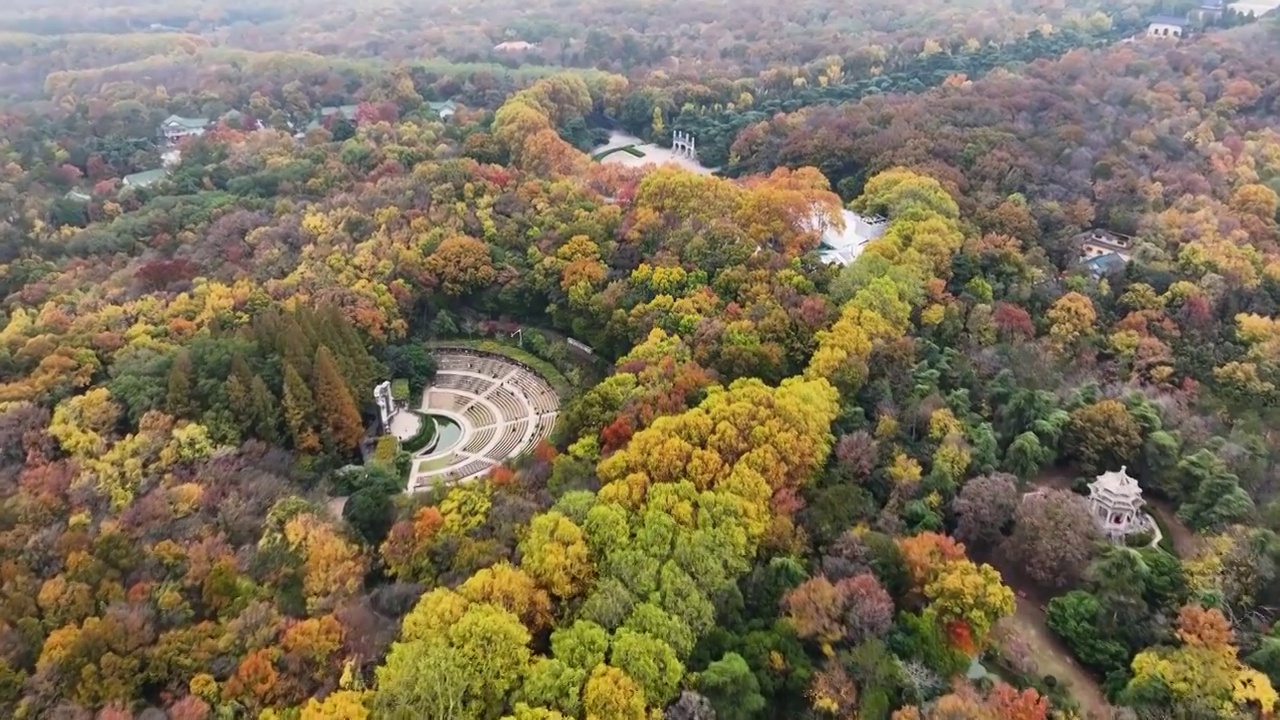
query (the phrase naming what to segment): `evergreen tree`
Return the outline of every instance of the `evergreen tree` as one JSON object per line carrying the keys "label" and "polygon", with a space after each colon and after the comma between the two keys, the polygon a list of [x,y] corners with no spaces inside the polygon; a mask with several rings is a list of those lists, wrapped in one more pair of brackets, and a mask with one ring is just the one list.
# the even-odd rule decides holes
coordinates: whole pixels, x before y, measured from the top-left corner
{"label": "evergreen tree", "polygon": [[324,327],[322,344],[328,345],[332,351],[350,391],[358,406],[372,404],[371,389],[385,373],[379,362],[369,353],[363,341],[355,328],[336,305],[327,305],[320,311]]}
{"label": "evergreen tree", "polygon": [[231,365],[231,372],[226,381],[226,393],[229,404],[229,409],[235,418],[241,435],[246,437],[254,434],[254,418],[252,414],[251,393],[252,374],[242,355],[238,354],[233,357]]}
{"label": "evergreen tree", "polygon": [[364,430],[359,411],[343,379],[330,349],[322,344],[317,351],[313,370],[314,398],[321,415],[321,428],[326,445],[331,452],[348,453],[356,448],[364,434]]}
{"label": "evergreen tree", "polygon": [[310,380],[311,359],[315,345],[307,335],[299,321],[293,315],[281,319],[281,332],[277,341],[279,352],[287,365],[292,365],[295,371],[304,380]]}
{"label": "evergreen tree", "polygon": [[319,437],[315,429],[313,420],[316,416],[317,408],[311,392],[292,363],[285,362],[284,369],[283,411],[290,436],[296,448],[304,452],[315,452],[321,449]]}
{"label": "evergreen tree", "polygon": [[262,440],[274,443],[279,441],[279,433],[277,400],[263,379],[257,375],[251,378],[249,397],[249,404],[254,424],[252,430],[253,434]]}
{"label": "evergreen tree", "polygon": [[175,357],[169,372],[166,405],[167,410],[172,416],[189,418],[194,417],[196,413],[193,395],[193,367],[190,355],[186,349],[182,349]]}

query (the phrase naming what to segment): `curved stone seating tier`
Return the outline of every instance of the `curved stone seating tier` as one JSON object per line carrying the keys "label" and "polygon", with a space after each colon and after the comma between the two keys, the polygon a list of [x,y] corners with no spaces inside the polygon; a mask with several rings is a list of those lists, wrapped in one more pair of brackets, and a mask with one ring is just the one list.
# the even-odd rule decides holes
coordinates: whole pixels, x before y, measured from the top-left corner
{"label": "curved stone seating tier", "polygon": [[497,428],[491,425],[477,430],[472,434],[463,448],[461,452],[468,453],[479,454],[485,450],[493,441],[497,433]]}
{"label": "curved stone seating tier", "polygon": [[495,464],[482,459],[473,461],[459,468],[450,471],[448,479],[451,481],[458,481],[472,477],[488,471]]}
{"label": "curved stone seating tier", "polygon": [[491,390],[486,397],[498,410],[504,420],[509,422],[529,417],[531,410],[527,402],[503,386],[498,386]]}
{"label": "curved stone seating tier", "polygon": [[532,407],[540,413],[553,412],[558,408],[558,400],[552,388],[541,378],[524,370],[520,370],[510,379],[510,383],[518,388],[529,401]]}
{"label": "curved stone seating tier", "polygon": [[466,369],[471,362],[464,356],[449,355],[447,356],[441,356],[437,358],[437,366],[438,372],[445,372]]}
{"label": "curved stone seating tier", "polygon": [[442,372],[439,371],[431,388],[438,389],[462,389],[462,381],[468,376],[458,375]]}
{"label": "curved stone seating tier", "polygon": [[514,423],[508,423],[502,430],[498,441],[486,455],[491,459],[498,463],[516,454],[523,447],[529,445],[529,424],[527,420]]}
{"label": "curved stone seating tier", "polygon": [[449,450],[436,455],[426,452],[414,461],[408,491],[424,490],[440,483],[451,484],[483,476],[496,464],[528,452],[552,434],[559,409],[559,399],[549,384],[533,369],[514,360],[467,349],[445,350],[436,353],[438,372],[434,383],[423,393],[421,410],[428,413],[434,411],[447,414],[461,425],[463,433],[460,443]]}
{"label": "curved stone seating tier", "polygon": [[540,417],[536,424],[533,445],[548,438],[554,428],[556,416],[553,412],[552,414]]}
{"label": "curved stone seating tier", "polygon": [[464,416],[477,428],[493,425],[498,421],[486,403],[478,402],[473,402],[464,411]]}

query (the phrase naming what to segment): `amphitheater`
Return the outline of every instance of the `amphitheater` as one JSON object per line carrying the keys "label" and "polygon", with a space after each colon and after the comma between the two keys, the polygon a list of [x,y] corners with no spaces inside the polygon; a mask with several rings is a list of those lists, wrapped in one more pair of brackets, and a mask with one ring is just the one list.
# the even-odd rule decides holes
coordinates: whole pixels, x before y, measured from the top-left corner
{"label": "amphitheater", "polygon": [[[449,484],[461,482],[484,475],[495,465],[527,452],[551,434],[559,407],[559,397],[541,375],[521,363],[501,356],[461,349],[437,350],[438,372],[434,384],[424,391],[419,411],[457,424],[454,430],[449,422],[439,423],[438,442],[414,456],[407,492],[420,491],[441,483]],[[401,411],[396,419],[404,415],[417,419],[413,414]]]}

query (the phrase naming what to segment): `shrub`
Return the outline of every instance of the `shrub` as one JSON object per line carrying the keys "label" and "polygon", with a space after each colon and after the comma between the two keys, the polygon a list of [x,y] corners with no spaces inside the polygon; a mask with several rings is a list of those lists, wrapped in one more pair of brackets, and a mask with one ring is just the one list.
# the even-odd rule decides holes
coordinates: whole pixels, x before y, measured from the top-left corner
{"label": "shrub", "polygon": [[343,509],[343,516],[356,532],[370,545],[376,547],[385,539],[395,518],[393,504],[389,495],[381,487],[367,487],[359,490],[349,497]]}
{"label": "shrub", "polygon": [[429,416],[421,412],[413,411],[420,418],[421,424],[417,432],[411,437],[403,442],[401,446],[404,451],[411,454],[417,452],[426,447],[434,440],[437,429],[435,420]]}
{"label": "shrub", "polygon": [[1154,533],[1149,530],[1139,532],[1128,535],[1125,539],[1125,546],[1132,548],[1140,548],[1149,546],[1154,539]]}
{"label": "shrub", "polygon": [[382,435],[378,440],[370,459],[370,464],[378,465],[389,468],[394,467],[399,449],[399,443],[397,438],[392,435]]}
{"label": "shrub", "polygon": [[407,403],[410,397],[410,384],[408,379],[404,378],[397,378],[392,380],[391,385],[391,395],[393,400],[400,404]]}

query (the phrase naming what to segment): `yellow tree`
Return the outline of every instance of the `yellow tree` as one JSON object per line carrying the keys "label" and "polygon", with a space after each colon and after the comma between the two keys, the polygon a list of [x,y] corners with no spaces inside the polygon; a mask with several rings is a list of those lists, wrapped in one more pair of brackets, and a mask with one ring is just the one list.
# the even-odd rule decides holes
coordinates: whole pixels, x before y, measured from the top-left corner
{"label": "yellow tree", "polygon": [[1051,306],[1046,315],[1050,322],[1050,338],[1060,347],[1067,348],[1093,334],[1097,316],[1091,300],[1086,296],[1073,291],[1062,296]]}
{"label": "yellow tree", "polygon": [[371,716],[367,704],[373,693],[366,691],[339,690],[327,695],[322,702],[312,698],[301,708],[299,716],[300,720],[366,720]]}
{"label": "yellow tree", "polygon": [[930,602],[925,613],[934,618],[950,635],[957,648],[967,652],[979,651],[984,645],[990,630],[997,620],[1012,614],[1015,608],[1014,594],[1010,588],[1003,584],[1000,574],[988,564],[977,565],[967,559],[943,564],[934,580],[925,586],[924,593]]}
{"label": "yellow tree", "polygon": [[48,431],[59,443],[63,450],[73,455],[89,456],[104,453],[110,431],[116,424],[120,416],[120,408],[112,401],[111,394],[106,388],[96,388],[81,395],[62,401],[55,407]]}
{"label": "yellow tree", "polygon": [[504,562],[479,571],[458,588],[458,593],[471,602],[493,604],[518,616],[534,632],[547,628],[551,618],[551,603],[547,594],[525,571]]}
{"label": "yellow tree", "polygon": [[465,236],[456,236],[444,240],[425,261],[425,268],[446,294],[456,296],[465,295],[488,286],[496,279],[497,271],[492,265],[489,247],[481,241]]}
{"label": "yellow tree", "polygon": [[[495,606],[481,603],[468,606],[448,623],[434,628],[424,635],[406,631],[405,639],[393,645],[384,665],[377,669],[377,689],[373,702],[377,717],[465,718],[497,717],[507,705],[510,692],[520,686],[530,664],[529,632],[515,615]],[[428,593],[415,611],[436,598]]]}
{"label": "yellow tree", "polygon": [[1244,665],[1239,661],[1230,625],[1219,610],[1188,606],[1179,612],[1176,634],[1183,644],[1178,648],[1156,647],[1140,652],[1132,661],[1133,677],[1120,699],[1162,691],[1177,700],[1203,703],[1225,714],[1234,714],[1237,709],[1249,708],[1265,717],[1271,716],[1276,709],[1277,695],[1266,676]]}
{"label": "yellow tree", "polygon": [[583,691],[583,705],[587,720],[645,720],[644,694],[638,684],[619,669],[602,663],[593,670]]}
{"label": "yellow tree", "polygon": [[522,557],[521,568],[553,595],[562,600],[573,598],[585,591],[594,575],[594,569],[584,532],[574,522],[559,512],[554,511],[535,517],[519,547]]}
{"label": "yellow tree", "polygon": [[297,514],[285,523],[283,536],[290,548],[301,555],[303,566],[303,590],[307,597],[307,607],[313,611],[332,607],[336,602],[357,592],[364,578],[366,562],[359,547],[345,539],[329,524],[309,512]]}

